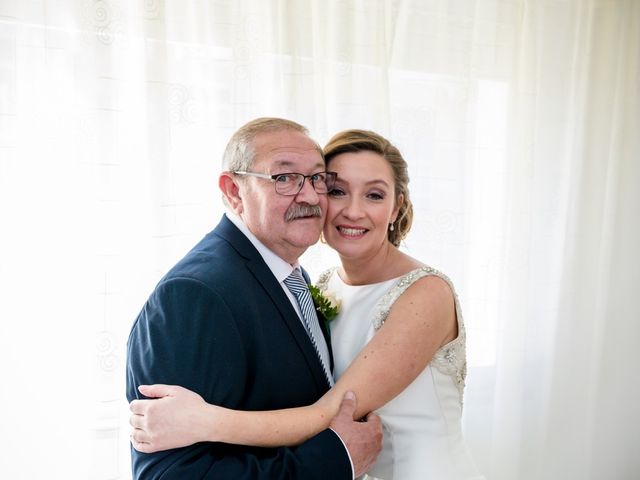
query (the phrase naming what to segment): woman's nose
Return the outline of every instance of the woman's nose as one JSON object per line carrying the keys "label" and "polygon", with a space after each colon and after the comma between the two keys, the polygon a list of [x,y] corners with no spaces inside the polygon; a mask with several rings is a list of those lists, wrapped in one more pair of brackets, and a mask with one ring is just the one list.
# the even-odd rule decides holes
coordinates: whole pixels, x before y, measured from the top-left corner
{"label": "woman's nose", "polygon": [[358,219],[364,217],[364,210],[361,202],[357,199],[351,198],[348,202],[344,207],[343,212],[342,212],[345,217],[351,219]]}

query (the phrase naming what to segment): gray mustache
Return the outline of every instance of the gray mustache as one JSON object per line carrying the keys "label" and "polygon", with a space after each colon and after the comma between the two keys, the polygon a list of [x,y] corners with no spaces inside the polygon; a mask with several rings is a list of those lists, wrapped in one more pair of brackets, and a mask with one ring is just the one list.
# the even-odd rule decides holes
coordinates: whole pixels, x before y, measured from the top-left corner
{"label": "gray mustache", "polygon": [[317,205],[301,204],[293,204],[287,211],[285,215],[285,221],[289,222],[295,219],[303,217],[322,217],[322,212],[321,208]]}

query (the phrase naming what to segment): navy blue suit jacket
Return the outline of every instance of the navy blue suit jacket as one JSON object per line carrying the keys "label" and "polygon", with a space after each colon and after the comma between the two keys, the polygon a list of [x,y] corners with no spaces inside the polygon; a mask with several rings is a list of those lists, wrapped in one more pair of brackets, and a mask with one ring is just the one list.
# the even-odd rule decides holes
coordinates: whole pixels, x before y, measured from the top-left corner
{"label": "navy blue suit jacket", "polygon": [[[127,399],[142,398],[137,389],[137,385],[159,383],[181,385],[199,393],[207,402],[236,409],[249,410],[278,409],[312,404],[329,389],[322,367],[307,334],[287,296],[253,245],[227,218],[223,217],[218,226],[194,247],[158,284],[135,321],[128,342],[127,373]],[[135,479],[319,479],[351,479],[351,467],[345,448],[335,433],[328,429],[296,447],[268,449],[208,442],[152,454],[143,454],[132,449],[132,468]]]}

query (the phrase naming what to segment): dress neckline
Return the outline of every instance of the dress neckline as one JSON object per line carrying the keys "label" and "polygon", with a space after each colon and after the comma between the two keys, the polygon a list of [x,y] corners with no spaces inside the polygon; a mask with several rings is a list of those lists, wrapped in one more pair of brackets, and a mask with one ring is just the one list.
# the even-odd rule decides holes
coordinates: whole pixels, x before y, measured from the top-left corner
{"label": "dress neckline", "polygon": [[337,267],[335,267],[335,274],[340,283],[345,287],[354,288],[370,287],[379,286],[391,282],[396,282],[418,270],[425,268],[424,266],[420,266],[409,271],[405,273],[395,277],[377,282],[358,285],[354,285],[346,283],[341,277]]}
{"label": "dress neckline", "polygon": [[341,277],[337,270],[335,273],[338,280],[344,287],[356,289],[359,288],[372,287],[379,286],[385,284],[389,282],[393,282],[399,280],[403,275],[378,282],[373,283],[369,283],[358,285],[354,285],[346,283]]}

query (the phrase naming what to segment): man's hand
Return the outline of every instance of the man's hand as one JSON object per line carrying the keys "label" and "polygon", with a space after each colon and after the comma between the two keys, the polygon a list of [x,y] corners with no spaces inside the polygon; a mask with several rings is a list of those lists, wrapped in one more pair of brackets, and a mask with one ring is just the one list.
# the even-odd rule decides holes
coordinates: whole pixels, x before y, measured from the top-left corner
{"label": "man's hand", "polygon": [[140,386],[138,391],[154,400],[135,400],[130,403],[131,416],[130,423],[132,427],[131,442],[135,449],[143,453],[150,453],[162,450],[187,446],[206,439],[208,422],[212,418],[207,411],[208,406],[199,394],[178,386],[157,384]]}
{"label": "man's hand", "polygon": [[355,477],[361,476],[372,466],[381,450],[383,434],[381,422],[379,416],[374,413],[369,413],[364,421],[354,421],[353,416],[356,409],[356,398],[354,392],[346,392],[338,412],[330,424],[330,428],[335,431],[346,445],[353,463]]}

